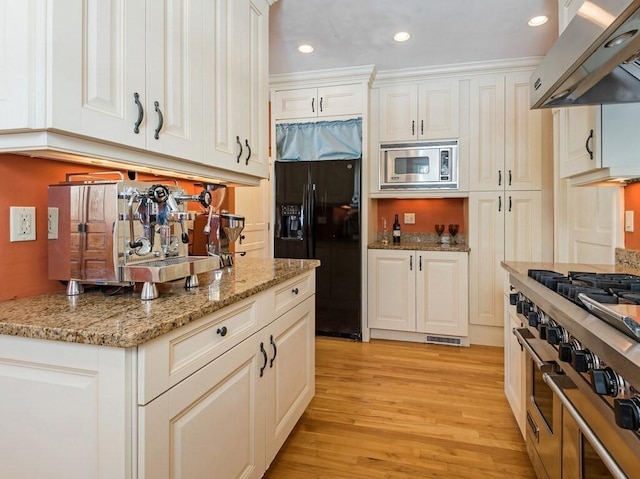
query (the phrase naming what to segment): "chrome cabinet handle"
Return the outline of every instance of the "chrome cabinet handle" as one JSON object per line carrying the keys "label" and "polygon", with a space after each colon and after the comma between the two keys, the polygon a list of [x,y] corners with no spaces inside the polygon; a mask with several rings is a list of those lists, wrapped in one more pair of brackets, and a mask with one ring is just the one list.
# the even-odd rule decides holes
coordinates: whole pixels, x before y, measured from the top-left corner
{"label": "chrome cabinet handle", "polygon": [[270,366],[268,367],[272,368],[273,367],[273,363],[277,355],[277,347],[272,334],[270,337],[270,343],[272,347],[273,351],[273,356],[270,360]]}
{"label": "chrome cabinet handle", "polygon": [[267,365],[268,361],[268,357],[266,352],[264,348],[264,344],[262,341],[260,344],[260,352],[262,353],[264,362],[260,370],[259,376],[263,378],[264,371]]}
{"label": "chrome cabinet handle", "polygon": [[249,159],[251,158],[252,152],[252,151],[248,142],[248,139],[245,139],[245,145],[248,151],[248,153],[246,158],[245,165],[248,165],[249,163]]}
{"label": "chrome cabinet handle", "polygon": [[240,163],[240,159],[242,155],[243,149],[239,136],[237,136],[236,139],[237,143],[239,147],[239,152],[237,156],[237,163]]}
{"label": "chrome cabinet handle", "polygon": [[135,134],[139,134],[139,128],[143,120],[144,112],[143,107],[139,99],[139,95],[136,91],[134,94],[134,99],[136,106],[137,104],[138,112],[138,116],[136,121],[134,125],[134,132]]}
{"label": "chrome cabinet handle", "polygon": [[162,112],[160,108],[159,103],[158,101],[154,101],[155,112],[156,111],[158,115],[158,125],[156,129],[155,130],[154,137],[157,141],[159,138],[159,134],[163,126],[164,121]]}
{"label": "chrome cabinet handle", "polygon": [[585,146],[585,148],[588,153],[591,160],[593,160],[593,150],[589,148],[590,139],[591,140],[593,140],[594,135],[594,131],[592,128],[590,131],[590,134],[586,141]]}

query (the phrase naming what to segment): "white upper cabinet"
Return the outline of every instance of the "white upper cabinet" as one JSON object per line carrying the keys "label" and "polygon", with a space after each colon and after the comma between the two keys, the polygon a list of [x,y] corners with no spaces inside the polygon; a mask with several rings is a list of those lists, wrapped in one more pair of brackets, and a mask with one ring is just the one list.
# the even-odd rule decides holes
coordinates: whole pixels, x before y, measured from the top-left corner
{"label": "white upper cabinet", "polygon": [[268,176],[268,6],[264,0],[220,0],[215,2],[205,2],[205,19],[214,27],[205,33],[204,62],[204,76],[210,87],[204,90],[204,129],[206,133],[205,148],[205,161],[263,178]]}
{"label": "white upper cabinet", "polygon": [[470,190],[475,191],[518,190],[537,190],[541,188],[542,156],[542,113],[538,110],[530,111],[529,106],[529,81],[530,71],[501,74],[492,74],[473,77],[470,81],[470,143],[468,152],[470,169]]}
{"label": "white upper cabinet", "polygon": [[456,139],[459,134],[459,81],[455,79],[434,79],[412,84],[381,86],[379,90],[380,105],[379,110],[379,141],[404,141],[415,140]]}
{"label": "white upper cabinet", "polygon": [[[34,144],[47,152],[62,148],[70,160],[97,157],[164,170],[210,175],[217,169],[227,170],[220,177],[243,183],[255,183],[255,178],[268,177],[268,0],[220,0],[213,2],[198,0],[61,0],[48,4],[36,1],[34,5],[16,0],[0,0],[5,28],[0,33],[0,66],[6,74],[0,81],[0,134],[13,134],[9,152],[34,151]],[[39,139],[32,134],[43,129],[46,133]]]}
{"label": "white upper cabinet", "polygon": [[311,88],[280,90],[276,91],[274,97],[274,119],[278,120],[336,116],[364,113],[364,97],[361,83]]}
{"label": "white upper cabinet", "polygon": [[51,12],[56,41],[52,45],[51,81],[52,85],[50,127],[63,131],[197,161],[202,160],[202,99],[203,83],[202,60],[202,1],[168,0],[153,4],[153,8],[145,8],[144,0],[90,0],[84,7],[56,2]]}

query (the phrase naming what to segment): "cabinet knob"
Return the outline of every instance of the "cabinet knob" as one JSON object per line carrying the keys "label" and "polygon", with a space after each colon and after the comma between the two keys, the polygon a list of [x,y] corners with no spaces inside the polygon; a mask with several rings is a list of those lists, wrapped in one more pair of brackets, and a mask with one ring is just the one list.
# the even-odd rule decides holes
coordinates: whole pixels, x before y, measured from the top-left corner
{"label": "cabinet knob", "polygon": [[298,288],[294,288],[293,290],[292,288],[292,293],[296,295],[300,292],[299,291]]}
{"label": "cabinet knob", "polygon": [[218,328],[216,332],[221,336],[223,337],[227,335],[228,330],[226,326],[221,327],[223,328]]}

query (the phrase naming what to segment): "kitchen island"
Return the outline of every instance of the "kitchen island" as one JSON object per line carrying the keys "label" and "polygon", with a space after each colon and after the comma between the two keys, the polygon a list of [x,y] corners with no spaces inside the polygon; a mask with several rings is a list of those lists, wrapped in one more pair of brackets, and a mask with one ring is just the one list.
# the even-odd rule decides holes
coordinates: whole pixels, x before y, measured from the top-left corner
{"label": "kitchen island", "polygon": [[109,296],[97,290],[69,298],[62,292],[0,303],[0,476],[10,478],[90,478],[261,477],[314,394],[314,336],[315,260],[263,260],[242,258],[231,268],[200,276],[201,287],[185,291],[182,282],[160,285],[160,298],[143,302],[135,292]]}

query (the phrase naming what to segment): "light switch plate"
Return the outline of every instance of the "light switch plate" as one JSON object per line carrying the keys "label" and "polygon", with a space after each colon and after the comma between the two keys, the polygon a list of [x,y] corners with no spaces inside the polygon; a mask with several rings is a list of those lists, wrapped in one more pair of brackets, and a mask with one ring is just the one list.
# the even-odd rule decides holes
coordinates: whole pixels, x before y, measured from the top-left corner
{"label": "light switch plate", "polygon": [[630,211],[625,211],[625,232],[634,232],[634,211],[632,210],[628,210]]}
{"label": "light switch plate", "polygon": [[415,224],[415,213],[404,213],[404,224]]}
{"label": "light switch plate", "polygon": [[48,239],[58,239],[58,207],[48,207]]}

